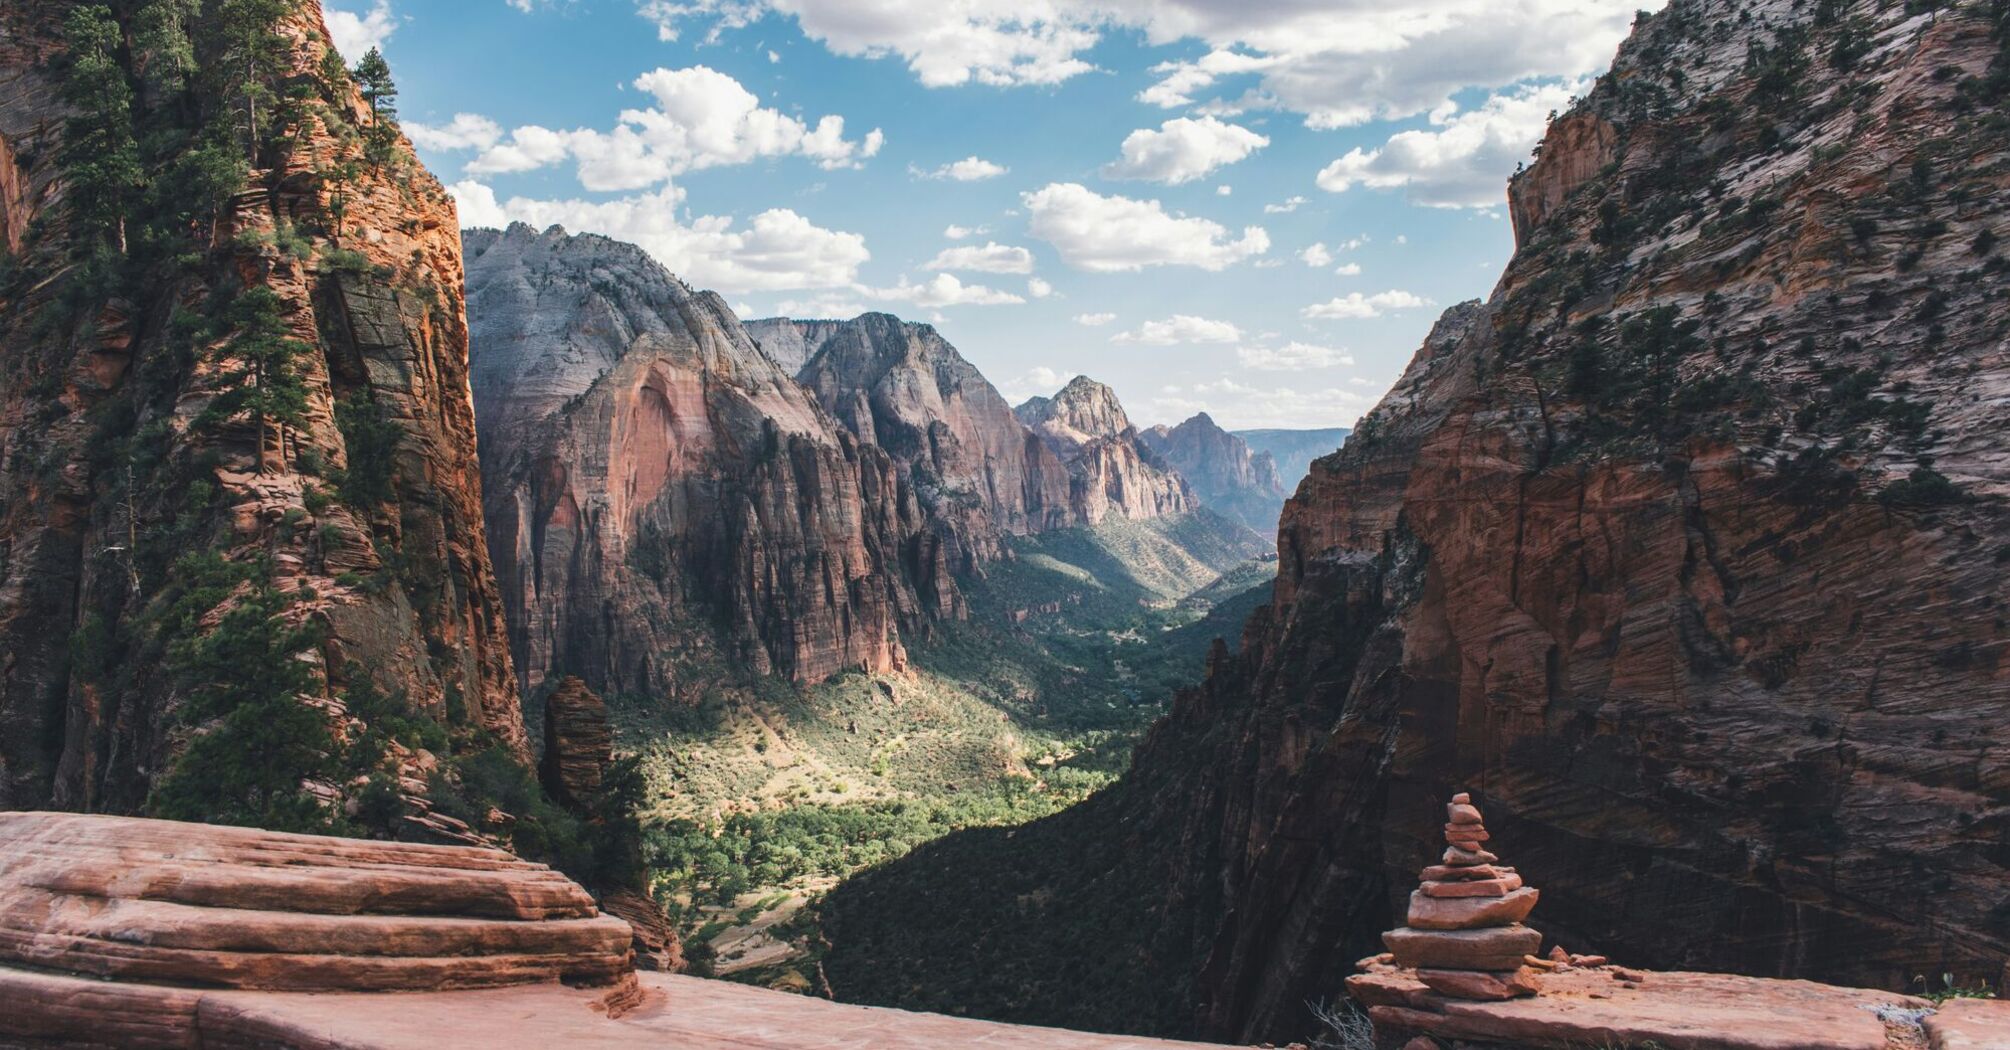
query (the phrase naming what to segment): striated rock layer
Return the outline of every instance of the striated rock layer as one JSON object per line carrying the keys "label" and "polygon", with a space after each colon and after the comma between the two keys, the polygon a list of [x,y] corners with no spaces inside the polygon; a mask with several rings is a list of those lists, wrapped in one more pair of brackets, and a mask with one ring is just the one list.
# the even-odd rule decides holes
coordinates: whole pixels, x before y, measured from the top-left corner
{"label": "striated rock layer", "polygon": [[754,672],[813,682],[849,666],[882,672],[905,664],[901,629],[922,630],[929,618],[961,614],[950,541],[931,524],[901,464],[841,426],[753,342],[717,294],[693,292],[632,244],[515,224],[506,231],[468,231],[474,397],[481,417],[490,537],[520,675],[526,688],[552,675],[573,674],[604,695],[680,696],[679,668],[687,662],[733,661]]}
{"label": "striated rock layer", "polygon": [[1186,479],[1164,462],[1133,426],[1112,389],[1085,376],[1077,376],[1052,397],[1035,397],[1015,408],[1014,413],[1067,465],[1070,476],[1070,509],[1074,519],[1095,525],[1111,515],[1134,519],[1180,514],[1200,505]]}
{"label": "striated rock layer", "polygon": [[532,982],[609,983],[630,972],[628,923],[598,914],[588,893],[556,872],[493,849],[372,842],[128,818],[25,812],[0,816],[0,965],[88,975],[108,980],[251,989],[323,991],[411,991],[499,986]]}
{"label": "striated rock layer", "polygon": [[1264,536],[1273,535],[1287,492],[1271,452],[1254,452],[1242,438],[1221,429],[1204,411],[1173,427],[1158,425],[1139,432],[1139,438],[1192,486],[1196,496],[1204,504],[1237,519]]}
{"label": "striated rock layer", "polygon": [[[322,669],[331,700],[359,673],[435,719],[482,730],[526,759],[525,738],[483,532],[472,407],[468,397],[458,224],[451,199],[398,138],[383,163],[361,165],[338,181],[332,170],[371,118],[351,82],[322,77],[328,40],[317,3],[294,4],[277,26],[283,54],[270,72],[275,96],[293,100],[249,165],[243,193],[195,221],[129,228],[130,251],[177,257],[111,285],[87,286],[74,265],[87,239],[73,228],[57,164],[66,110],[57,97],[67,3],[21,0],[0,6],[0,309],[0,600],[0,809],[54,806],[132,811],[175,756],[173,676],[162,674],[161,595],[174,593],[176,558],[208,550],[237,563],[269,562],[273,581],[322,636],[310,659]],[[185,327],[240,290],[261,287],[275,294],[283,332],[307,346],[296,362],[305,396],[298,424],[261,430],[244,414],[216,423],[203,416],[225,385],[222,368],[189,343]],[[345,404],[374,423],[367,457],[337,407]],[[133,116],[144,141],[165,119],[143,99]],[[204,13],[193,26],[203,47],[215,35]]]}
{"label": "striated rock layer", "polygon": [[[1901,5],[1678,0],[1640,22],[1608,75],[1561,121],[1512,190],[1520,244],[1491,299],[1449,310],[1389,395],[1300,486],[1281,519],[1275,601],[1152,733],[1121,784],[1004,844],[980,834],[939,844],[831,899],[839,930],[924,878],[935,888],[1021,863],[1046,875],[1039,923],[957,900],[965,914],[909,914],[1011,952],[1053,946],[1042,931],[1094,920],[1106,934],[1062,980],[1014,969],[1009,1001],[973,1001],[973,1012],[1078,1019],[1064,986],[1137,959],[1163,960],[1155,979],[1104,997],[1107,1022],[1236,1038],[1297,1035],[1306,1002],[1328,996],[1402,908],[1411,872],[1437,858],[1437,799],[1470,784],[1542,897],[1545,934],[1638,963],[1904,988],[1921,972],[2000,984],[2010,951],[2010,681],[2004,608],[2010,597],[2010,437],[1999,417],[2010,386],[2003,242],[2010,234],[2010,49],[2002,5],[1918,11]],[[940,945],[832,936],[831,982],[905,999],[945,983]],[[1156,1002],[1137,1002],[1159,980],[1177,989]]]}
{"label": "striated rock layer", "polygon": [[879,446],[917,477],[920,495],[931,515],[953,528],[965,547],[969,567],[997,556],[1000,536],[1029,534],[1080,523],[1070,510],[1067,467],[1017,420],[1002,395],[931,326],[905,322],[885,313],[869,313],[848,321],[796,321],[780,317],[752,322],[748,330],[762,348],[789,358],[807,354],[796,376],[802,385],[861,441]]}

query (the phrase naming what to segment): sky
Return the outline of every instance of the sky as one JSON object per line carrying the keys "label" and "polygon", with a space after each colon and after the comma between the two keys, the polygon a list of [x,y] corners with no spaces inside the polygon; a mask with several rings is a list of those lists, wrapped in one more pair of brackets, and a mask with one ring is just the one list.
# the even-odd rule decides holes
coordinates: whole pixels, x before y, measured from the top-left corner
{"label": "sky", "polygon": [[351,62],[373,45],[384,51],[400,88],[400,116],[423,161],[455,194],[464,226],[557,225],[636,242],[692,286],[720,291],[742,316],[848,317],[874,309],[933,324],[1015,403],[1086,373],[1113,386],[1137,424],[1176,423],[1203,409],[1226,428],[1351,426],[1393,383],[1443,307],[1488,294],[1513,247],[1504,183],[1540,137],[1547,119],[1607,66],[1640,0],[325,0],[331,35]]}

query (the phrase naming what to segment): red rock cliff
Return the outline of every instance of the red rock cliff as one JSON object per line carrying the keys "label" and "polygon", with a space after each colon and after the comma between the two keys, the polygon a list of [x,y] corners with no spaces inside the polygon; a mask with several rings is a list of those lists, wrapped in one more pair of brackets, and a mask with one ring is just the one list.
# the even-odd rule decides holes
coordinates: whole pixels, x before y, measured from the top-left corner
{"label": "red rock cliff", "polygon": [[693,292],[632,244],[517,225],[504,232],[470,231],[469,298],[474,307],[474,392],[484,423],[489,528],[524,685],[571,673],[605,695],[680,697],[684,667],[729,660],[755,672],[811,682],[853,666],[881,673],[905,663],[901,628],[922,629],[929,617],[960,615],[949,542],[929,523],[904,472],[883,450],[855,438],[757,347],[718,295]]}
{"label": "red rock cliff", "polygon": [[[2010,27],[1999,4],[1912,14],[1896,5],[1680,0],[1644,20],[1584,104],[1554,125],[1537,164],[1514,183],[1520,246],[1491,299],[1449,311],[1399,382],[1338,453],[1317,462],[1282,517],[1275,603],[1249,620],[1240,654],[1219,652],[1206,685],[1181,696],[1116,788],[1003,844],[978,834],[945,843],[831,898],[834,987],[919,1002],[941,986],[947,942],[880,940],[869,917],[915,880],[967,909],[961,875],[1023,867],[1042,882],[987,876],[997,899],[1046,902],[1036,923],[1018,913],[906,914],[910,925],[951,924],[956,944],[982,937],[1004,961],[986,971],[1011,1001],[972,1001],[972,1011],[1250,1038],[1301,1034],[1304,1004],[1330,996],[1398,913],[1413,872],[1435,854],[1442,798],[1470,788],[1543,900],[1535,924],[1562,944],[1640,963],[1904,988],[1921,972],[1998,983],[2010,954],[2010,627],[2010,440],[1997,417],[2010,380],[2002,239],[2010,235]],[[1106,1013],[1080,1005],[1082,983],[1139,958],[1155,971],[1138,985],[1097,991]],[[1088,956],[1058,982],[1014,961]],[[1052,941],[1075,923],[1096,923],[1106,947]]]}
{"label": "red rock cliff", "polygon": [[[165,640],[152,633],[178,556],[209,548],[236,562],[269,559],[274,579],[323,630],[314,661],[326,669],[331,697],[359,673],[441,719],[479,728],[528,757],[484,536],[467,370],[458,226],[450,199],[397,136],[379,163],[360,163],[359,130],[372,120],[347,76],[328,79],[326,31],[317,4],[301,4],[278,25],[282,53],[269,75],[287,103],[265,128],[243,192],[216,214],[141,228],[145,204],[134,204],[128,259],[159,259],[109,291],[83,282],[57,158],[66,111],[58,98],[66,4],[29,0],[0,6],[0,332],[0,638],[0,808],[44,806],[133,809],[174,752],[172,686],[159,667]],[[222,291],[262,287],[276,293],[283,329],[309,348],[297,361],[306,397],[300,425],[270,429],[262,457],[256,428],[240,417],[215,426],[204,417],[223,379],[184,333]],[[372,460],[359,461],[354,430],[336,422],[342,402],[374,420]],[[133,118],[142,133],[164,120],[143,94]],[[369,486],[339,482],[366,473]]]}

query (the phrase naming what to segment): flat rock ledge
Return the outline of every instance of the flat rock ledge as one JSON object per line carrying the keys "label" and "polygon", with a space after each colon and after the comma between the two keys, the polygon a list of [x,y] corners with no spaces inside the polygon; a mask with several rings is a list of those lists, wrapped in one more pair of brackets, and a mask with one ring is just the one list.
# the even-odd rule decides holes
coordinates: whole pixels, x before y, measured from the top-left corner
{"label": "flat rock ledge", "polygon": [[59,813],[0,813],[0,965],[140,984],[299,991],[405,991],[487,987],[553,981],[592,985],[616,983],[631,973],[629,925],[597,911],[591,895],[561,874],[496,849],[355,840],[129,818]]}
{"label": "flat rock ledge", "polygon": [[1518,1050],[1580,1050],[1587,1047],[1655,1047],[1672,1050],[2010,1050],[2010,1001],[1961,1000],[1939,1005],[1901,994],[1807,982],[1704,973],[1649,971],[1613,966],[1571,967],[1544,974],[1540,995],[1497,1002],[1459,1000],[1432,991],[1412,970],[1381,963],[1347,980],[1348,992],[1369,1011],[1379,1046],[1500,1047]]}

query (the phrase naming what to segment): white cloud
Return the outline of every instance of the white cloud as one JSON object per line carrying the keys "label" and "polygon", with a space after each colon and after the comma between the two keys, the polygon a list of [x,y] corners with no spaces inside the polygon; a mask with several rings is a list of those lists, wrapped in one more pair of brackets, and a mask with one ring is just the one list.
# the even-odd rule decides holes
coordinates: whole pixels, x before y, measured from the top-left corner
{"label": "white cloud", "polygon": [[1355,364],[1354,359],[1341,350],[1296,341],[1292,341],[1282,347],[1239,347],[1237,351],[1238,360],[1245,368],[1270,371],[1289,371]]}
{"label": "white cloud", "polygon": [[1231,231],[1210,220],[1167,213],[1157,200],[1142,201],[1120,196],[1103,196],[1075,183],[1055,183],[1023,196],[1032,234],[1052,244],[1069,265],[1092,272],[1134,271],[1150,266],[1181,265],[1216,271],[1269,250],[1269,237],[1261,227],[1247,226],[1239,239],[1231,239]]}
{"label": "white cloud", "polygon": [[1244,128],[1208,117],[1197,119],[1177,118],[1164,122],[1159,130],[1139,129],[1128,134],[1120,148],[1120,159],[1103,167],[1102,173],[1106,178],[1147,180],[1176,185],[1202,178],[1218,168],[1237,162],[1270,143],[1268,138]]}
{"label": "white cloud", "polygon": [[960,160],[945,164],[933,170],[924,170],[910,166],[910,171],[917,177],[940,180],[945,179],[964,182],[984,180],[1008,173],[1009,168],[973,155]]}
{"label": "white cloud", "polygon": [[1225,184],[1217,186],[1216,190],[1217,196],[1227,196],[1232,195],[1233,189],[1231,185]]}
{"label": "white cloud", "polygon": [[1028,296],[1036,299],[1049,297],[1054,291],[1053,286],[1047,281],[1038,277],[1029,277],[1028,282]]}
{"label": "white cloud", "polygon": [[1565,109],[1570,98],[1586,89],[1584,80],[1570,83],[1530,86],[1489,96],[1479,108],[1461,113],[1446,109],[1432,113],[1433,130],[1411,130],[1398,133],[1374,150],[1353,149],[1321,170],[1316,181],[1320,188],[1339,194],[1357,185],[1375,189],[1403,188],[1408,198],[1419,204],[1438,207],[1492,207],[1504,200],[1506,181],[1517,163],[1525,160],[1545,129],[1549,112]]}
{"label": "white cloud", "polygon": [[1362,267],[1357,263],[1350,262],[1341,265],[1335,268],[1333,272],[1337,275],[1342,276],[1356,276],[1360,275],[1362,271]]}
{"label": "white cloud", "polygon": [[928,308],[962,305],[1008,305],[1026,302],[1021,296],[979,285],[966,285],[952,274],[940,273],[922,284],[911,284],[904,279],[894,288],[871,289],[861,286],[857,290],[868,297],[909,303]]}
{"label": "white cloud", "polygon": [[945,228],[943,235],[948,240],[959,240],[974,236],[986,234],[991,231],[988,226],[968,227],[952,224]]}
{"label": "white cloud", "polygon": [[683,202],[683,190],[668,185],[657,192],[603,201],[512,198],[500,202],[489,186],[469,179],[450,186],[464,227],[503,226],[518,220],[539,228],[557,224],[576,232],[593,232],[636,243],[693,286],[733,293],[752,291],[851,287],[856,281],[858,267],[871,257],[860,234],[824,229],[789,209],[769,209],[753,216],[744,229],[736,228],[734,218],[719,216],[695,216],[684,222],[678,218]]}
{"label": "white cloud", "polygon": [[433,148],[480,150],[464,170],[475,176],[535,170],[572,157],[577,163],[579,181],[590,191],[617,192],[651,187],[685,172],[779,156],[801,155],[827,170],[858,167],[881,150],[885,135],[877,127],[858,140],[846,139],[844,117],[826,114],[813,124],[759,104],[758,98],[732,77],[702,65],[681,69],[659,68],[635,78],[631,86],[650,95],[655,105],[623,110],[614,128],[561,130],[526,124],[511,131],[506,141],[486,118],[463,114],[444,129],[425,129],[434,136]]}
{"label": "white cloud", "polygon": [[1265,214],[1280,214],[1293,212],[1307,202],[1307,198],[1300,196],[1293,196],[1282,202],[1273,204],[1265,204],[1264,209]]}
{"label": "white cloud", "polygon": [[840,55],[899,58],[927,86],[1052,84],[1095,69],[1083,56],[1111,31],[1139,31],[1152,46],[1198,39],[1208,48],[1199,58],[1156,66],[1157,80],[1137,96],[1147,104],[1223,115],[1260,108],[1297,112],[1314,128],[1331,128],[1427,113],[1468,87],[1491,88],[1535,79],[1578,76],[1604,68],[1632,20],[1637,0],[1282,0],[1257,5],[1238,0],[742,0],[639,0],[639,8],[671,39],[684,21],[702,21],[716,32],[771,13],[793,17],[805,34]]}
{"label": "white cloud", "polygon": [[1216,381],[1163,388],[1156,397],[1140,399],[1132,418],[1173,420],[1186,418],[1197,412],[1206,411],[1225,427],[1291,427],[1306,428],[1348,425],[1373,403],[1365,393],[1340,387],[1310,388],[1302,383],[1276,388],[1260,387],[1226,377]]}
{"label": "white cloud", "polygon": [[435,126],[413,121],[402,122],[402,128],[414,144],[423,148],[443,151],[462,150],[485,150],[495,146],[502,136],[502,130],[496,122],[480,114],[458,113],[448,124]]}
{"label": "white cloud", "polygon": [[325,7],[323,12],[328,33],[337,51],[352,65],[363,57],[372,47],[381,49],[397,29],[397,23],[388,0],[375,0],[367,13],[359,14],[333,7]]}
{"label": "white cloud", "polygon": [[1332,255],[1322,242],[1316,242],[1297,253],[1297,257],[1309,267],[1323,267],[1332,263]]}
{"label": "white cloud", "polygon": [[1013,402],[1020,402],[1032,396],[1052,393],[1061,387],[1070,376],[1053,368],[1045,366],[1037,366],[1024,373],[998,384],[999,391]]}
{"label": "white cloud", "polygon": [[1114,321],[1117,315],[1113,313],[1103,312],[1089,312],[1076,315],[1074,319],[1076,323],[1086,326],[1094,327],[1106,325]]}
{"label": "white cloud", "polygon": [[[851,318],[867,312],[866,307],[855,299],[841,294],[828,293],[801,299],[785,299],[776,303],[775,314],[802,319]],[[750,315],[742,314],[743,318]]]}
{"label": "white cloud", "polygon": [[778,64],[781,60],[781,56],[775,51],[771,49],[766,52],[767,60],[772,64]]}
{"label": "white cloud", "polygon": [[1145,322],[1137,330],[1122,332],[1112,337],[1111,342],[1150,345],[1165,345],[1207,343],[1231,343],[1242,339],[1241,331],[1232,323],[1192,315],[1176,314],[1166,320]]}
{"label": "white cloud", "polygon": [[1022,247],[1002,245],[992,241],[980,246],[959,246],[942,250],[924,268],[932,270],[958,270],[1006,274],[1030,274],[1034,268],[1034,258],[1030,251]]}
{"label": "white cloud", "polygon": [[1358,292],[1335,298],[1325,303],[1308,306],[1301,310],[1301,316],[1310,319],[1361,319],[1379,317],[1384,311],[1408,309],[1432,305],[1429,300],[1401,290],[1390,290],[1365,296]]}

